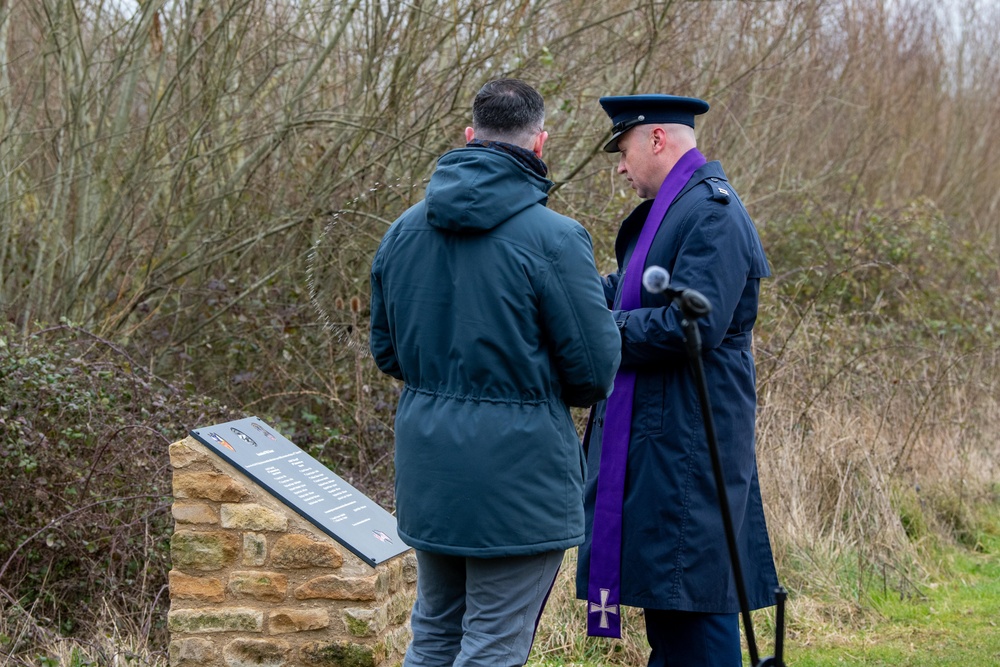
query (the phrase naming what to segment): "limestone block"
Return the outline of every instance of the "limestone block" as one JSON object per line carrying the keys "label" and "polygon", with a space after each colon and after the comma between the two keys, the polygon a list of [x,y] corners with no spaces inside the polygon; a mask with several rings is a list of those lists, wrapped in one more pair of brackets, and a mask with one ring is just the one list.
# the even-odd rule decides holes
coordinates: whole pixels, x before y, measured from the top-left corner
{"label": "limestone block", "polygon": [[250,608],[197,608],[195,609],[172,609],[168,614],[168,628],[171,632],[193,634],[219,632],[263,632],[263,611]]}
{"label": "limestone block", "polygon": [[216,660],[218,655],[215,645],[211,640],[203,638],[187,637],[171,641],[169,645],[169,664],[173,667],[201,667]]}
{"label": "limestone block", "polygon": [[176,568],[188,570],[210,571],[220,569],[233,563],[239,551],[240,544],[239,537],[235,534],[222,531],[203,531],[179,530],[173,534],[171,541],[171,561]]}
{"label": "limestone block", "polygon": [[207,602],[223,602],[225,598],[225,587],[220,579],[212,577],[197,577],[188,575],[176,570],[170,570],[169,575],[169,587],[171,599],[183,599]]}
{"label": "limestone block", "polygon": [[378,646],[372,647],[341,641],[335,642],[311,642],[301,647],[299,652],[300,658],[305,664],[326,667],[374,667],[382,662],[384,658],[384,647]]}
{"label": "limestone block", "polygon": [[[202,463],[210,460],[206,452],[198,450],[188,445],[188,440],[172,443],[169,448],[169,455],[172,466],[176,469],[184,468],[194,463]],[[188,439],[192,442],[197,442],[190,438]]]}
{"label": "limestone block", "polygon": [[343,566],[336,572],[342,576],[350,576],[354,577],[361,576],[368,576],[373,572],[373,568],[367,563],[359,558],[351,556],[344,559]]}
{"label": "limestone block", "polygon": [[280,537],[274,544],[271,551],[271,563],[273,567],[292,569],[302,569],[314,567],[339,568],[343,565],[343,556],[333,543],[323,543],[301,534],[290,534]]}
{"label": "limestone block", "polygon": [[415,553],[412,550],[402,555],[403,575],[404,581],[408,584],[414,584],[417,580],[417,561]]}
{"label": "limestone block", "polygon": [[177,501],[172,505],[172,516],[177,523],[188,524],[219,524],[219,513],[214,507],[205,503]]}
{"label": "limestone block", "polygon": [[389,592],[391,579],[391,570],[386,567],[377,569],[375,584],[376,599],[380,600],[385,598]]}
{"label": "limestone block", "polygon": [[344,609],[343,618],[348,633],[357,637],[366,637],[378,635],[387,627],[387,609],[383,606],[374,609],[364,608],[354,608]]}
{"label": "limestone block", "polygon": [[412,630],[408,623],[386,633],[385,642],[387,650],[390,654],[395,651],[400,654],[405,654],[406,649],[412,639]]}
{"label": "limestone block", "polygon": [[399,558],[394,558],[387,566],[389,574],[389,592],[394,593],[398,591],[403,582],[403,561]]}
{"label": "limestone block", "polygon": [[223,652],[227,667],[280,667],[288,663],[289,645],[283,641],[256,639],[236,639],[227,644]]}
{"label": "limestone block", "polygon": [[313,609],[290,608],[286,609],[276,609],[269,612],[268,619],[268,630],[270,634],[280,634],[300,632],[321,629],[328,627],[330,623],[329,613],[324,609]]}
{"label": "limestone block", "polygon": [[173,479],[173,494],[175,498],[190,499],[203,499],[218,502],[239,502],[247,499],[252,496],[248,489],[242,482],[220,473],[208,472],[175,472]]}
{"label": "limestone block", "polygon": [[405,622],[409,616],[415,601],[415,593],[402,593],[394,596],[389,602],[387,606],[387,614],[389,623],[394,624],[400,624]]}
{"label": "limestone block", "polygon": [[294,591],[295,598],[301,600],[318,598],[338,600],[376,600],[376,574],[365,578],[343,577],[335,575],[325,575],[308,580]]}
{"label": "limestone block", "polygon": [[270,531],[285,532],[288,527],[288,516],[254,503],[244,503],[242,504],[222,504],[221,509],[221,525],[225,528],[256,531]]}
{"label": "limestone block", "polygon": [[405,653],[405,650],[408,644],[396,645],[397,635],[393,632],[387,632],[383,639],[383,643],[385,647],[386,654],[390,655],[397,652],[401,653]]}
{"label": "limestone block", "polygon": [[248,532],[243,534],[243,565],[248,566],[261,566],[265,564],[267,553],[267,544],[265,536],[257,533]]}
{"label": "limestone block", "polygon": [[228,589],[236,598],[250,598],[261,601],[279,602],[285,599],[288,586],[287,576],[279,573],[262,571],[235,571],[230,574]]}

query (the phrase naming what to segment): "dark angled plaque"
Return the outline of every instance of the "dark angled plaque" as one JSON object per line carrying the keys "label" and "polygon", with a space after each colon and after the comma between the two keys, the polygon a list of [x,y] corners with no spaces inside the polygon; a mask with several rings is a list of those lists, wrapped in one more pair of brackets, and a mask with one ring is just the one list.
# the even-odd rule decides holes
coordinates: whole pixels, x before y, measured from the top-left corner
{"label": "dark angled plaque", "polygon": [[249,417],[233,421],[192,430],[191,435],[313,524],[373,567],[409,549],[396,533],[396,518],[257,417]]}

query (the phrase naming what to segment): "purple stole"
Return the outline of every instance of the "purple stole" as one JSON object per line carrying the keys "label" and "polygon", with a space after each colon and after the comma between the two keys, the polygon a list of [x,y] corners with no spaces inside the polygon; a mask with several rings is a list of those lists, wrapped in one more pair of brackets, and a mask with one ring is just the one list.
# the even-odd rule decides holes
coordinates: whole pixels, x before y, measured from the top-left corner
{"label": "purple stole", "polygon": [[[616,375],[613,391],[607,403],[595,505],[588,591],[588,635],[621,638],[620,602],[622,514],[628,448],[631,432],[631,424],[636,371],[621,368]],[[636,246],[624,271],[620,292],[619,310],[633,310],[641,307],[642,274],[651,244],[671,204],[697,170],[706,163],[706,159],[696,148],[692,148],[679,159],[668,174],[660,188],[640,233]]]}

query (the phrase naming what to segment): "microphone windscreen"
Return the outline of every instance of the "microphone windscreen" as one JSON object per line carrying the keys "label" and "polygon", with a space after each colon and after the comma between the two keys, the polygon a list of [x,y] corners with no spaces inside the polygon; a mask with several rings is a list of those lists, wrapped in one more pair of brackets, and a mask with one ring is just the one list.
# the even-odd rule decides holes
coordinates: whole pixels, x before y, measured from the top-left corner
{"label": "microphone windscreen", "polygon": [[669,285],[670,279],[669,272],[662,267],[654,265],[648,267],[644,272],[642,278],[643,287],[649,292],[655,294],[662,293]]}

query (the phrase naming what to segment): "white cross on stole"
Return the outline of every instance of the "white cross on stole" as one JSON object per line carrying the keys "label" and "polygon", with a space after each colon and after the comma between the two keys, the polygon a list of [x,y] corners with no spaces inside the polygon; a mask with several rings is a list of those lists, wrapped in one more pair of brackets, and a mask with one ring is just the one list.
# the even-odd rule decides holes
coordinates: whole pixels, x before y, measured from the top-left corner
{"label": "white cross on stole", "polygon": [[600,588],[600,603],[590,602],[590,614],[601,612],[599,627],[605,629],[609,629],[608,613],[618,615],[618,605],[614,604],[608,606],[607,602],[610,594],[610,590],[605,588]]}

